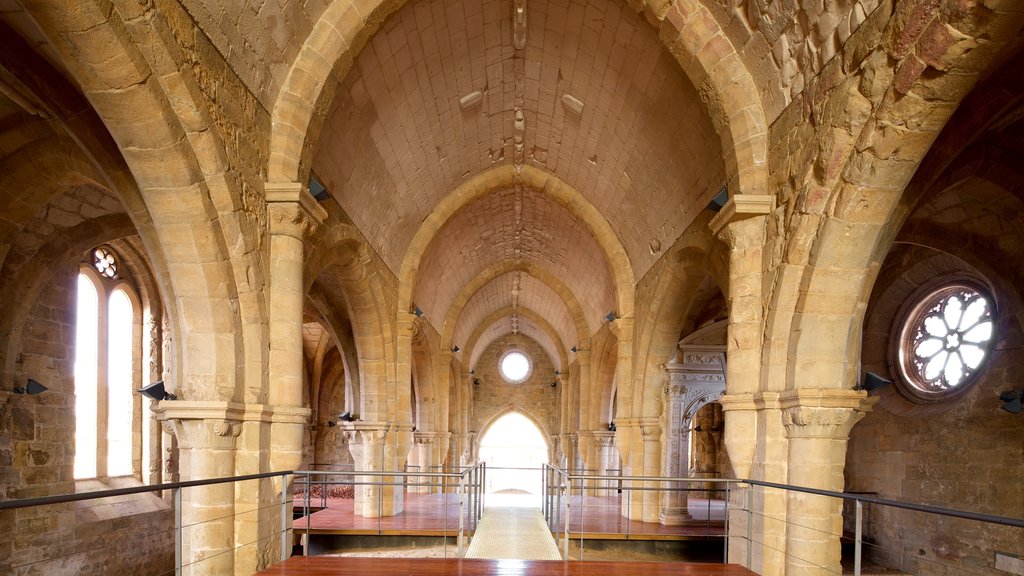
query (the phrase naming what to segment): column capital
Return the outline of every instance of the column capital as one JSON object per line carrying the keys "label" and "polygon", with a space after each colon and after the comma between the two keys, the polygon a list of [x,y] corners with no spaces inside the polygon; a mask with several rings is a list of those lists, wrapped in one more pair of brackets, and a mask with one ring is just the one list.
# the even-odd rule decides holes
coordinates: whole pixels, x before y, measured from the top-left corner
{"label": "column capital", "polygon": [[620,341],[624,340],[628,341],[632,341],[632,332],[634,324],[633,318],[617,318],[609,323],[609,328],[612,333]]}
{"label": "column capital", "polygon": [[716,237],[720,237],[731,245],[735,239],[728,236],[736,234],[735,227],[730,227],[731,224],[759,216],[764,216],[771,213],[775,207],[775,195],[767,195],[737,194],[729,199],[719,212],[709,223],[709,227]]}
{"label": "column capital", "polygon": [[866,415],[877,401],[878,397],[868,397],[866,392],[842,389],[798,389],[783,392],[780,396],[780,406],[782,410],[783,422],[790,438],[817,438],[846,440],[852,427]]}
{"label": "column capital", "polygon": [[300,239],[314,231],[327,217],[327,212],[309,193],[304,185],[292,182],[268,182],[264,184],[265,198],[267,203],[269,228],[271,233],[290,236]]}

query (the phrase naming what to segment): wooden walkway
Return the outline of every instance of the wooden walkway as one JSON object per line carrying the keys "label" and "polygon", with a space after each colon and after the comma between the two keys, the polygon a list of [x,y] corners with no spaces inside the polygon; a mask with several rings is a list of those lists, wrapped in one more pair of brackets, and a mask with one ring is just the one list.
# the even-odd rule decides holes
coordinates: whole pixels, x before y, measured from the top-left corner
{"label": "wooden walkway", "polygon": [[[451,536],[459,530],[459,504],[457,494],[445,494],[409,493],[405,495],[404,511],[396,516],[374,518],[354,515],[353,499],[329,499],[327,508],[312,513],[309,518],[303,517],[294,520],[293,527],[298,534],[308,531],[312,534],[367,535]],[[600,540],[695,540],[723,537],[724,532],[724,503],[719,500],[690,499],[689,510],[695,521],[686,525],[666,526],[656,522],[640,522],[623,518],[620,512],[620,496],[573,496],[570,500],[570,537]],[[473,532],[476,524],[468,517],[465,524],[468,534]],[[561,537],[565,525],[560,522],[556,524],[556,536]]]}
{"label": "wooden walkway", "polygon": [[[724,501],[690,498],[688,508],[693,520],[684,525],[669,526],[654,522],[644,522],[626,519],[621,513],[621,495],[609,496],[571,496],[569,503],[570,518],[569,531],[572,538],[579,539],[581,534],[583,538],[597,540],[686,540],[708,538],[721,538],[724,534]],[[564,532],[564,522],[560,520],[555,525],[556,537]]]}
{"label": "wooden walkway", "polygon": [[317,557],[294,557],[258,573],[257,576],[323,576],[341,574],[353,574],[377,576],[492,576],[633,576],[640,574],[647,576],[756,576],[754,572],[735,565],[668,562],[617,562],[538,560],[434,559],[346,558],[321,556]]}
{"label": "wooden walkway", "polygon": [[[293,523],[293,527],[297,533],[305,533],[308,527],[310,534],[382,535],[439,536],[451,535],[459,530],[459,505],[458,496],[454,494],[445,494],[409,493],[405,495],[403,512],[397,516],[371,517],[357,516],[354,512],[354,499],[328,499],[326,508],[312,513],[308,518],[304,516],[296,519]],[[471,523],[467,522],[467,527],[472,527]]]}

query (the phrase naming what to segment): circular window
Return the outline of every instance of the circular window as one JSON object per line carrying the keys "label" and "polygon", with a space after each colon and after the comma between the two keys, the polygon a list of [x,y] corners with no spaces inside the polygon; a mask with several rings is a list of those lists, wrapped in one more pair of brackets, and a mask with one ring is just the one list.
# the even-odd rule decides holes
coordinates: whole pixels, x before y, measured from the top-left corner
{"label": "circular window", "polygon": [[988,357],[994,338],[994,307],[991,299],[982,287],[973,282],[961,280],[924,291],[923,295],[903,316],[899,341],[899,368],[904,390],[913,399],[919,401],[940,401],[959,394],[966,390],[976,377]]}
{"label": "circular window", "polygon": [[530,372],[530,363],[527,357],[519,351],[511,351],[502,357],[499,364],[499,369],[502,376],[508,381],[514,383],[519,383],[526,379]]}
{"label": "circular window", "polygon": [[114,278],[117,274],[118,270],[117,263],[114,256],[108,248],[104,247],[100,247],[93,250],[93,266],[100,275],[106,278]]}

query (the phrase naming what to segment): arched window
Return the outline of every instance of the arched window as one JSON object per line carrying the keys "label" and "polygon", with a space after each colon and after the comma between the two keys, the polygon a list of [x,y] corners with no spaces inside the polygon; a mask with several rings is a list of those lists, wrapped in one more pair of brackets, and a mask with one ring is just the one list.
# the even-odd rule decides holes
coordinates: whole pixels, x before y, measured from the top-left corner
{"label": "arched window", "polygon": [[78,278],[75,359],[75,453],[74,478],[79,479],[135,475],[140,478],[143,447],[148,438],[143,429],[142,404],[132,392],[142,385],[142,372],[137,365],[142,355],[141,306],[134,289],[120,276],[117,257],[110,248],[102,247],[92,251],[94,260],[81,268]]}

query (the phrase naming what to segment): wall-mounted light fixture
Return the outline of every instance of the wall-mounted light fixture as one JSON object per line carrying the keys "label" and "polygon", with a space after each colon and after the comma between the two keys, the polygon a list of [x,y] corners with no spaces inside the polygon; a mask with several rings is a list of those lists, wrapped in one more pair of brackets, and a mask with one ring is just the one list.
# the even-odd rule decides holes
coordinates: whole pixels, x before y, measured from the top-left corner
{"label": "wall-mounted light fixture", "polygon": [[1024,410],[1024,389],[1020,389],[1018,390],[1012,390],[1004,392],[999,397],[1003,404],[1000,408],[1005,411],[1014,414],[1021,414]]}
{"label": "wall-mounted light fixture", "polygon": [[48,388],[37,381],[30,378],[27,381],[26,386],[22,387],[16,387],[12,390],[18,394],[36,395],[48,390]]}
{"label": "wall-mounted light fixture", "polygon": [[345,422],[351,422],[355,421],[355,419],[348,410],[342,413],[338,416],[338,420]]}
{"label": "wall-mounted light fixture", "polygon": [[481,380],[478,378],[474,378],[473,380],[473,384],[477,386],[478,386],[481,384]]}
{"label": "wall-mounted light fixture", "polygon": [[454,353],[456,353],[460,351],[460,347],[456,345],[452,347],[451,350]]}
{"label": "wall-mounted light fixture", "polygon": [[571,353],[572,352],[575,353],[578,351],[578,347],[575,345],[570,348]]}
{"label": "wall-mounted light fixture", "polygon": [[614,421],[608,423],[608,430],[613,432],[616,431],[616,427],[614,423]]}
{"label": "wall-mounted light fixture", "polygon": [[176,395],[166,392],[164,381],[157,381],[136,391],[137,392],[153,400],[161,401],[164,400],[177,400]]}
{"label": "wall-mounted light fixture", "polygon": [[416,317],[422,317],[424,316],[424,312],[420,309],[419,308],[414,306],[414,308],[413,312]]}
{"label": "wall-mounted light fixture", "polygon": [[476,373],[475,369],[471,369],[469,372],[470,375],[475,375]]}
{"label": "wall-mounted light fixture", "polygon": [[557,376],[561,375],[561,371],[557,369],[554,372],[555,376]]}
{"label": "wall-mounted light fixture", "polygon": [[550,384],[550,387],[554,388],[557,387],[557,379],[556,381],[552,381]]}
{"label": "wall-mounted light fixture", "polygon": [[892,381],[872,372],[866,372],[861,382],[855,389],[871,392],[892,384]]}
{"label": "wall-mounted light fixture", "polygon": [[336,422],[332,420],[333,421],[328,421],[327,424],[328,427],[336,427],[337,425],[337,423]]}
{"label": "wall-mounted light fixture", "polygon": [[609,322],[611,322],[615,321],[617,317],[615,311],[613,310],[608,313],[608,314],[603,318]]}

